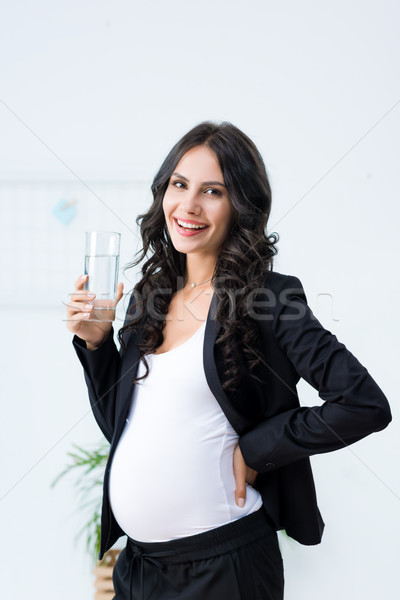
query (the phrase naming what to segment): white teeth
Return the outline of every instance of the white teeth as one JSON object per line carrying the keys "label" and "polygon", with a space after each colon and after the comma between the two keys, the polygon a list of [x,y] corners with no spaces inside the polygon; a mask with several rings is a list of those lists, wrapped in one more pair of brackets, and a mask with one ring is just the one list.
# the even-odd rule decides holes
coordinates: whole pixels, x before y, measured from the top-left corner
{"label": "white teeth", "polygon": [[206,227],[206,225],[199,226],[194,224],[182,222],[178,218],[177,221],[179,225],[184,227],[185,228],[198,229],[202,229]]}

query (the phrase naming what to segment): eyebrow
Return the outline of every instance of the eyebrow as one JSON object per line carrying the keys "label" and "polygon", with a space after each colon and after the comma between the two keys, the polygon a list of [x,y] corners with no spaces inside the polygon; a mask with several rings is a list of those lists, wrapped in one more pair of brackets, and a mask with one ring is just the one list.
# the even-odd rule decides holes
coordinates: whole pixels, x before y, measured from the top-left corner
{"label": "eyebrow", "polygon": [[[226,185],[223,183],[216,181],[206,181],[208,182],[203,182],[202,186],[203,185],[217,185],[226,188]],[[187,182],[189,181],[186,177],[176,172],[175,171],[172,175],[180,178]]]}

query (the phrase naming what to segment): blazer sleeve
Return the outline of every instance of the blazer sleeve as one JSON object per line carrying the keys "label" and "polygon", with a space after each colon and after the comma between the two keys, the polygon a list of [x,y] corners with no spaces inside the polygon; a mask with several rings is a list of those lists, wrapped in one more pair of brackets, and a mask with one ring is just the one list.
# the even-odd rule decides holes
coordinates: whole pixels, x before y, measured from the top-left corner
{"label": "blazer sleeve", "polygon": [[[72,340],[73,346],[84,370],[84,377],[88,390],[89,399],[93,414],[100,428],[107,440],[111,443],[115,424],[115,414],[117,387],[120,375],[123,352],[122,347],[118,350],[114,341],[114,327],[112,326],[109,334],[105,341],[95,350],[88,350],[85,341],[75,335]],[[133,305],[134,297],[132,293],[125,318],[124,327],[128,322]]]}
{"label": "blazer sleeve", "polygon": [[272,334],[280,348],[290,361],[298,374],[317,390],[321,399],[326,402],[320,406],[292,408],[263,421],[239,438],[239,444],[246,464],[261,473],[275,469],[305,457],[342,448],[386,427],[392,419],[389,404],[383,392],[371,376],[368,371],[337,337],[323,327],[309,308],[302,284],[297,277],[288,275],[272,310],[271,326]]}

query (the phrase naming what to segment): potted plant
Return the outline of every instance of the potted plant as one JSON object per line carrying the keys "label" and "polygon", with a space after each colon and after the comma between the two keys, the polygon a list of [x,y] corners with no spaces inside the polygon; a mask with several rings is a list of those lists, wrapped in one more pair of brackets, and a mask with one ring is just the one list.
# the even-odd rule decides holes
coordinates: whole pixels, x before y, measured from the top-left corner
{"label": "potted plant", "polygon": [[112,549],[105,553],[101,562],[97,559],[100,549],[101,496],[103,475],[109,452],[109,444],[101,442],[91,450],[86,449],[74,444],[75,451],[68,452],[71,462],[56,478],[51,484],[52,489],[58,483],[61,478],[72,472],[76,474],[76,478],[74,484],[77,489],[77,500],[80,510],[85,510],[88,516],[87,521],[75,537],[76,541],[86,532],[86,548],[93,560],[93,570],[95,577],[95,600],[112,600],[115,594],[112,579],[112,571],[121,550]]}

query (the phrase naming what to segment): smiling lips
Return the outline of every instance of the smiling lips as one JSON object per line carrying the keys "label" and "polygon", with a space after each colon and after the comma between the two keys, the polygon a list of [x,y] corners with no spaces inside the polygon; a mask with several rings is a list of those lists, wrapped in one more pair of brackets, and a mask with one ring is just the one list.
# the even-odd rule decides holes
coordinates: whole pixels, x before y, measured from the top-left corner
{"label": "smiling lips", "polygon": [[208,225],[201,224],[194,221],[189,221],[178,219],[174,217],[175,226],[180,235],[186,236],[190,236],[198,234],[207,228],[208,228]]}

